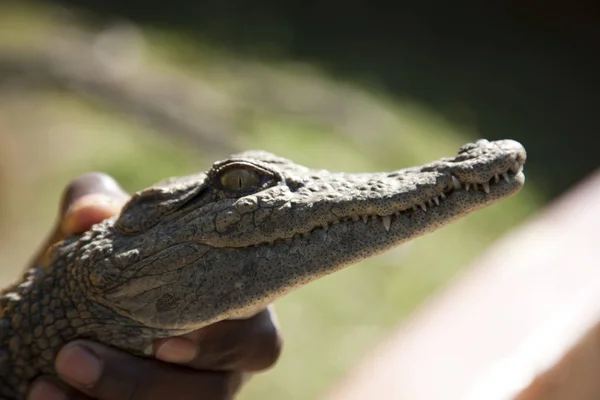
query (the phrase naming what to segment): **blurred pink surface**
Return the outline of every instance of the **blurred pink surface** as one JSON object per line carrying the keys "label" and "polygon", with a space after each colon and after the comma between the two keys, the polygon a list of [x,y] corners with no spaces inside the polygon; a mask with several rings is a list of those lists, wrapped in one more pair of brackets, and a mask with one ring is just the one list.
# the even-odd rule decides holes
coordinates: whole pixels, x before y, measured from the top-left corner
{"label": "blurred pink surface", "polygon": [[600,171],[546,209],[535,218],[510,234],[487,251],[475,265],[415,313],[411,320],[377,348],[323,399],[329,400],[380,399],[437,400],[574,399],[583,400],[600,398],[600,245]]}

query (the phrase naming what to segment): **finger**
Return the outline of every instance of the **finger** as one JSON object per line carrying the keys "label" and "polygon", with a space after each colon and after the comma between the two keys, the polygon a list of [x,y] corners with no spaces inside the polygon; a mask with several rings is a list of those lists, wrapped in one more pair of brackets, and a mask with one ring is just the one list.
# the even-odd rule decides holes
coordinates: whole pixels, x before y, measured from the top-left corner
{"label": "finger", "polygon": [[225,320],[180,337],[158,340],[155,345],[156,358],[164,361],[186,365],[198,369],[222,370],[259,371],[272,367],[277,361],[280,355],[282,346],[282,340],[274,312],[270,306],[253,317],[243,320]]}
{"label": "finger", "polygon": [[118,213],[129,196],[118,184],[112,177],[102,173],[88,173],[77,178],[68,186],[64,192],[61,200],[60,211],[61,218],[60,229],[63,235],[67,236],[73,234],[82,232],[90,228],[92,225]]}
{"label": "finger", "polygon": [[42,265],[46,262],[47,251],[49,247],[68,236],[83,232],[88,229],[94,224],[118,213],[123,205],[130,196],[120,188],[116,181],[106,174],[96,173],[90,173],[81,176],[72,181],[63,192],[59,210],[59,218],[50,236],[42,246],[34,258],[33,263]]}
{"label": "finger", "polygon": [[59,353],[56,360],[57,373],[65,382],[94,399],[103,400],[161,400],[167,398],[174,398],[184,400],[222,400],[231,399],[241,385],[241,373],[225,372],[210,372],[198,371],[177,365],[162,363],[156,360],[138,357],[94,342],[79,340],[66,345]]}
{"label": "finger", "polygon": [[61,382],[58,378],[50,376],[44,376],[33,382],[27,396],[27,400],[93,400],[93,398],[68,386],[63,382]]}

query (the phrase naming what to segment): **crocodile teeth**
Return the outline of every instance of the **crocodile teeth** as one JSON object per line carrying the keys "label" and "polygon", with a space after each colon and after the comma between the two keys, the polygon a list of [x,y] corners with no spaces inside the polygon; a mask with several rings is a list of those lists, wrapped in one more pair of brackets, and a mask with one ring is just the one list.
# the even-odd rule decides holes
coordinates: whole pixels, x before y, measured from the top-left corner
{"label": "crocodile teeth", "polygon": [[412,209],[413,207],[413,211],[417,211],[417,206],[415,205],[413,205]]}
{"label": "crocodile teeth", "polygon": [[508,182],[509,182],[508,172],[507,174],[507,172],[503,172],[502,175],[505,181]]}
{"label": "crocodile teeth", "polygon": [[470,189],[470,185],[469,183],[465,183],[465,190],[468,192]]}
{"label": "crocodile teeth", "polygon": [[387,215],[389,216],[384,216],[380,217],[382,218],[383,225],[387,232],[388,231],[390,230],[391,222],[391,216]]}
{"label": "crocodile teeth", "polygon": [[362,219],[365,224],[368,222],[368,215],[362,215]]}
{"label": "crocodile teeth", "polygon": [[500,179],[498,174],[496,174],[494,175],[495,183],[498,183]]}
{"label": "crocodile teeth", "polygon": [[452,181],[455,188],[456,189],[460,189],[462,186],[459,179],[452,175]]}
{"label": "crocodile teeth", "polygon": [[490,187],[489,183],[485,182],[487,183],[483,183],[482,186],[484,190],[486,193],[490,193]]}
{"label": "crocodile teeth", "polygon": [[439,206],[440,202],[437,196],[435,196],[434,195],[433,200],[437,206],[438,204]]}
{"label": "crocodile teeth", "polygon": [[420,203],[420,206],[422,210],[426,212],[427,211],[427,207],[426,207],[425,203]]}
{"label": "crocodile teeth", "polygon": [[446,196],[442,191],[440,194],[441,199],[445,199],[446,197]]}

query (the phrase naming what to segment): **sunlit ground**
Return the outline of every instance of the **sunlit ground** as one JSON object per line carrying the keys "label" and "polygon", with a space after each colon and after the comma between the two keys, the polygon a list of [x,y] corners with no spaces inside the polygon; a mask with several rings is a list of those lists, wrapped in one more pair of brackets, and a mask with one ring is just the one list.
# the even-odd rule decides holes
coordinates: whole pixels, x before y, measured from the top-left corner
{"label": "sunlit ground", "polygon": [[[265,149],[311,167],[351,172],[399,169],[453,154],[462,143],[478,138],[474,129],[454,127],[434,114],[407,101],[402,102],[335,80],[306,65],[264,65],[255,60],[241,60],[219,53],[219,49],[197,48],[183,39],[151,30],[140,33],[144,44],[135,68],[160,73],[181,73],[212,94],[214,102],[198,105],[199,109],[213,108],[209,116],[228,122],[230,136],[223,139],[224,146],[215,150],[210,146],[191,146],[182,136],[129,117],[109,103],[61,89],[39,91],[22,86],[22,82],[0,82],[0,260],[2,281],[13,280],[51,227],[62,187],[77,174],[97,169],[114,175],[128,191],[138,190],[165,177],[205,170],[214,160],[225,157],[228,150]],[[241,399],[312,399],[341,376],[423,300],[479,254],[497,238],[533,212],[540,203],[534,183],[529,181],[521,194],[402,247],[321,280],[275,303],[285,337],[285,350],[277,368],[252,380]],[[0,51],[28,52],[65,28],[52,23],[52,11],[0,6]]]}

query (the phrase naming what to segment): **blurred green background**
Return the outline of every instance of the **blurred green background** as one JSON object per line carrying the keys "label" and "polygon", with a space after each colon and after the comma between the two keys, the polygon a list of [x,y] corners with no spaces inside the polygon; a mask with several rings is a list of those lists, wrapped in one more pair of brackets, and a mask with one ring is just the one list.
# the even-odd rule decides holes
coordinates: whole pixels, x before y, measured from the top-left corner
{"label": "blurred green background", "polygon": [[58,2],[0,2],[0,250],[0,278],[6,282],[16,277],[51,227],[62,188],[78,174],[96,169],[114,175],[131,193],[165,177],[205,170],[212,162],[240,149],[265,149],[311,167],[352,172],[400,169],[454,154],[461,144],[482,137],[490,139],[511,138],[521,141],[528,149],[527,186],[519,195],[425,237],[315,283],[277,302],[276,306],[285,338],[285,349],[277,368],[252,380],[241,399],[313,399],[323,392],[426,298],[479,255],[491,243],[598,167],[598,62],[597,8],[577,1],[570,6],[544,2],[435,2],[380,4],[376,2],[204,2],[66,1]]}

